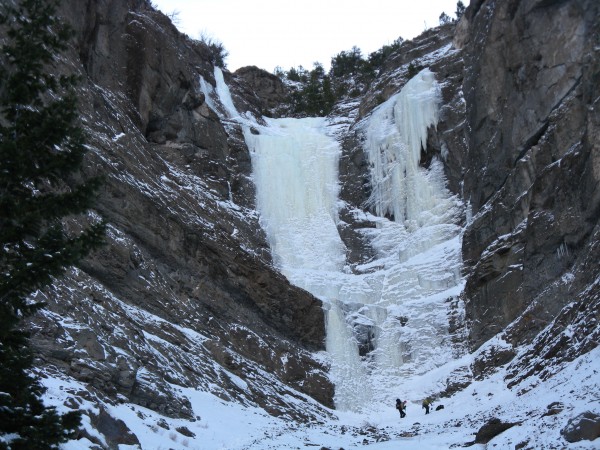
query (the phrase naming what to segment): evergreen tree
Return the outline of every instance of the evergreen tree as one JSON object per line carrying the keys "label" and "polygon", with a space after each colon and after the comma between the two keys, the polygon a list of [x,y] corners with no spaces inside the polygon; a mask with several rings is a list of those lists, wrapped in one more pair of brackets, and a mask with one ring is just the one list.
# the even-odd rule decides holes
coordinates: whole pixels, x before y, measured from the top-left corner
{"label": "evergreen tree", "polygon": [[400,48],[404,40],[402,37],[398,37],[393,43],[389,45],[385,45],[376,51],[369,54],[368,61],[369,65],[374,69],[379,69],[383,64],[388,56]]}
{"label": "evergreen tree", "polygon": [[333,76],[337,77],[341,77],[345,75],[353,75],[360,72],[364,63],[361,51],[357,46],[355,46],[349,51],[343,51],[339,53],[331,59],[331,71]]}
{"label": "evergreen tree", "polygon": [[329,114],[333,108],[336,100],[332,87],[331,79],[326,74],[323,78],[322,86],[323,106],[323,114]]}
{"label": "evergreen tree", "polygon": [[273,73],[275,75],[279,78],[283,80],[285,78],[286,74],[282,67],[278,65],[278,66],[275,67]]}
{"label": "evergreen tree", "polygon": [[461,0],[458,0],[456,8],[456,12],[455,13],[457,22],[460,19],[464,13],[466,9],[465,5],[464,4]]}
{"label": "evergreen tree", "polygon": [[83,132],[77,123],[77,112],[74,88],[77,77],[53,74],[52,65],[59,52],[65,50],[72,31],[56,18],[57,0],[21,0],[15,5],[5,3],[0,12],[0,29],[6,36],[0,55],[0,449],[50,449],[72,437],[80,422],[79,413],[57,414],[54,408],[44,406],[41,397],[44,391],[38,379],[30,373],[33,362],[27,334],[20,329],[22,320],[38,311],[44,304],[29,301],[32,293],[47,286],[69,266],[73,265],[101,243],[104,233],[104,223],[93,224],[77,235],[67,234],[63,227],[63,219],[86,212],[91,206],[99,182],[96,178],[80,184],[74,181],[85,152]]}
{"label": "evergreen tree", "polygon": [[300,76],[297,70],[293,67],[289,69],[289,70],[287,73],[287,77],[290,81],[294,81],[299,82],[300,80]]}
{"label": "evergreen tree", "polygon": [[304,112],[311,116],[323,115],[322,109],[321,80],[324,73],[322,66],[317,66],[315,63],[315,67],[309,74],[309,78],[302,92],[304,107]]}

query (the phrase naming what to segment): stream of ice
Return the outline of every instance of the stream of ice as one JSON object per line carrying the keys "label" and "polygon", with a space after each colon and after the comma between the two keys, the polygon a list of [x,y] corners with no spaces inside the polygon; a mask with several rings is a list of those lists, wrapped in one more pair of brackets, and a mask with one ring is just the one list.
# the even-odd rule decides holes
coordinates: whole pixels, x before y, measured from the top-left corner
{"label": "stream of ice", "polygon": [[[371,167],[372,195],[369,202],[376,215],[355,211],[376,226],[361,232],[374,250],[375,258],[366,264],[350,267],[346,261],[346,248],[338,232],[339,185],[338,172],[341,147],[333,136],[331,123],[326,118],[282,119],[265,119],[267,126],[259,125],[247,115],[242,117],[236,110],[220,69],[215,68],[215,89],[205,81],[200,80],[209,106],[222,115],[241,124],[252,156],[253,176],[257,191],[257,208],[271,248],[275,265],[294,284],[305,289],[323,301],[326,311],[326,349],[331,362],[330,374],[336,386],[335,405],[340,410],[360,410],[375,402],[390,402],[391,398],[404,397],[403,380],[412,375],[424,373],[445,363],[453,357],[454,349],[448,321],[450,300],[457,297],[464,286],[460,275],[460,218],[463,213],[462,203],[446,189],[442,163],[434,158],[428,169],[419,166],[421,150],[426,141],[428,128],[437,125],[440,99],[439,87],[432,72],[426,68],[408,82],[400,92],[378,107],[360,126],[365,139],[364,148]],[[251,127],[260,134],[250,133]]]}

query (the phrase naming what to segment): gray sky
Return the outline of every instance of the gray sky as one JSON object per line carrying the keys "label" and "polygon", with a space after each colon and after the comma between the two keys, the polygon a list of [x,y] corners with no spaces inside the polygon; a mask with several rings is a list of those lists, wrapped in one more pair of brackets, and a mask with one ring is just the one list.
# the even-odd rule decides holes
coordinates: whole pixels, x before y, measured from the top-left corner
{"label": "gray sky", "polygon": [[360,48],[365,56],[398,38],[411,39],[426,29],[438,26],[440,13],[445,12],[453,19],[457,0],[204,0],[152,0],[164,13],[179,12],[176,26],[191,37],[197,39],[202,31],[223,43],[229,54],[226,61],[228,69],[232,71],[247,65],[255,65],[271,72],[278,65],[286,70],[301,65],[308,69],[312,68],[313,62],[320,61],[328,70],[331,57],[343,50],[349,50],[355,45]]}

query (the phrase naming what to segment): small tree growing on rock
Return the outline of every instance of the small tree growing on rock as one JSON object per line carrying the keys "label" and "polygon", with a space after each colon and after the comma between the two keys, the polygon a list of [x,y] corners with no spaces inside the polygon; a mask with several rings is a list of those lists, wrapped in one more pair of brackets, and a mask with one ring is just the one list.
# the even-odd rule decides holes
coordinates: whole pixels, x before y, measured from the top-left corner
{"label": "small tree growing on rock", "polygon": [[211,63],[216,66],[223,68],[226,68],[226,64],[225,60],[229,55],[229,53],[222,42],[214,38],[207,33],[203,31],[200,36],[200,42],[207,46],[210,52],[211,56]]}
{"label": "small tree growing on rock", "polygon": [[460,20],[466,9],[465,5],[464,4],[461,0],[458,0],[456,8],[456,12],[455,13],[457,22],[459,20]]}

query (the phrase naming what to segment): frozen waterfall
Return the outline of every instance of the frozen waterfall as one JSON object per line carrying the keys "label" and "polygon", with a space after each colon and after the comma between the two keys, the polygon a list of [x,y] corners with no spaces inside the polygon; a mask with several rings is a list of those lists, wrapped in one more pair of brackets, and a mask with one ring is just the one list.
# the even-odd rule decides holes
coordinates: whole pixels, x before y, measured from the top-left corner
{"label": "frozen waterfall", "polygon": [[275,263],[285,273],[289,270],[302,269],[306,271],[318,270],[340,272],[345,262],[345,248],[337,231],[338,165],[340,150],[336,141],[325,134],[325,120],[321,118],[267,120],[268,132],[263,132],[259,135],[247,135],[246,140],[252,153],[253,163],[253,173],[257,190],[257,206],[261,216],[261,223],[267,234]]}
{"label": "frozen waterfall", "polygon": [[428,127],[437,125],[440,99],[439,89],[433,73],[429,69],[425,69],[406,84],[399,94],[395,95],[374,112],[366,127],[367,144],[366,148],[371,166],[372,195],[370,199],[378,216],[391,215],[398,223],[407,220],[416,221],[420,225],[428,223],[428,217],[421,217],[421,213],[429,210],[436,205],[436,199],[444,195],[440,193],[444,186],[437,186],[419,166],[421,149],[425,147]]}
{"label": "frozen waterfall", "polygon": [[[381,105],[362,123],[361,130],[365,137],[364,149],[370,162],[372,191],[370,203],[376,215],[355,211],[377,225],[362,232],[375,251],[377,257],[367,264],[350,269],[345,261],[346,249],[338,232],[338,168],[341,149],[332,132],[332,124],[325,118],[286,119],[266,119],[266,127],[237,113],[219,68],[215,68],[216,89],[201,79],[202,88],[211,107],[224,118],[241,123],[252,156],[253,176],[257,192],[257,208],[272,251],[274,263],[292,283],[307,290],[322,300],[326,310],[327,351],[331,364],[331,376],[336,386],[335,403],[339,410],[357,410],[398,397],[406,397],[404,378],[427,372],[452,359],[452,344],[448,329],[448,299],[456,298],[462,289],[459,218],[463,210],[461,202],[446,190],[442,163],[434,159],[427,170],[419,165],[421,150],[425,143],[428,128],[437,124],[440,98],[439,89],[433,73],[427,69],[420,72],[397,94]],[[250,127],[258,130],[259,134],[250,133]]]}
{"label": "frozen waterfall", "polygon": [[324,301],[327,308],[326,319],[326,347],[332,360],[331,374],[336,384],[336,408],[352,409],[358,404],[364,404],[370,400],[366,371],[353,336],[351,324],[347,321],[342,300],[347,301],[351,298],[342,294],[352,277],[344,273],[346,249],[338,233],[338,168],[341,151],[338,142],[327,134],[327,121],[323,118],[305,118],[301,119],[267,119],[268,126],[260,135],[246,134],[246,140],[252,154],[253,173],[257,191],[257,207],[261,216],[261,224],[265,230],[271,247],[275,264],[292,283],[305,289]]}

